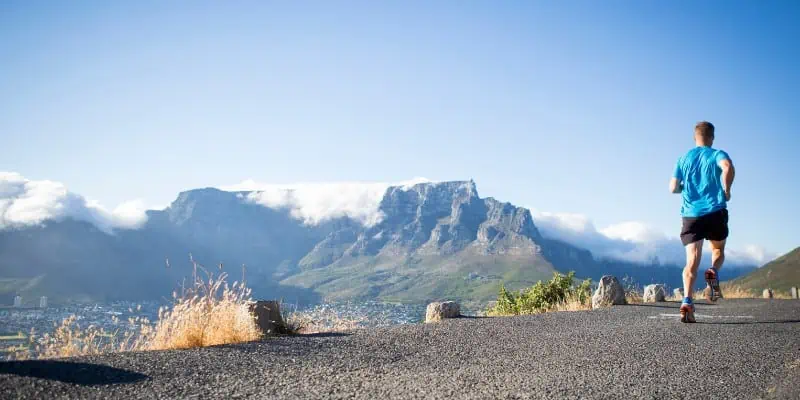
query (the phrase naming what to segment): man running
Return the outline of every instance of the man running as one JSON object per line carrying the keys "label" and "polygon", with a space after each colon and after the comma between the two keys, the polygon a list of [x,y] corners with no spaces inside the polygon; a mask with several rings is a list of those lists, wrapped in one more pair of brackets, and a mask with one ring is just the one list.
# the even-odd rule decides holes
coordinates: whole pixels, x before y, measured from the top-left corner
{"label": "man running", "polygon": [[670,184],[671,193],[682,193],[682,226],[680,237],[686,251],[687,262],[683,272],[684,298],[680,307],[681,323],[695,323],[695,308],[692,299],[693,289],[697,272],[701,259],[704,240],[709,240],[712,251],[712,266],[705,272],[707,299],[713,301],[722,297],[719,285],[719,271],[724,261],[724,249],[729,232],[727,203],[731,198],[731,187],[733,183],[735,172],[731,159],[726,152],[711,147],[714,140],[714,126],[709,122],[703,121],[696,124],[694,132],[695,147],[678,159]]}

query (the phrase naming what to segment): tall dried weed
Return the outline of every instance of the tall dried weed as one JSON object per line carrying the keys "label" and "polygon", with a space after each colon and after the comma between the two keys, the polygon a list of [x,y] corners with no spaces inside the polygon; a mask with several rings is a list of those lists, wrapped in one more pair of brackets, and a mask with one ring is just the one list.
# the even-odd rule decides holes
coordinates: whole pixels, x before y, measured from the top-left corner
{"label": "tall dried weed", "polygon": [[[123,331],[108,332],[104,329],[93,326],[81,327],[75,314],[67,318],[52,332],[38,336],[32,331],[28,338],[29,345],[8,355],[12,359],[23,359],[34,358],[41,359],[91,355],[111,352],[153,350],[182,349],[259,340],[261,336],[249,308],[252,302],[251,291],[244,282],[227,283],[227,273],[216,276],[206,270],[190,256],[193,268],[191,285],[173,293],[174,304],[170,307],[163,307],[159,310],[157,323],[153,324],[145,318],[128,319],[128,327]],[[199,275],[204,272],[204,279]]]}

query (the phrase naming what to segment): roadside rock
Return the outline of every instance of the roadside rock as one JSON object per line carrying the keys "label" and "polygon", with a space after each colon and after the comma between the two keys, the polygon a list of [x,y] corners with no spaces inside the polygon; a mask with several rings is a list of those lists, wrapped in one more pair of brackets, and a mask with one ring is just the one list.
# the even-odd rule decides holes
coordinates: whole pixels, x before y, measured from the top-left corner
{"label": "roadside rock", "polygon": [[600,279],[598,287],[592,298],[592,309],[606,306],[626,304],[624,289],[616,277],[608,275],[605,275]]}
{"label": "roadside rock", "polygon": [[772,289],[767,288],[769,289],[764,289],[763,293],[762,294],[763,298],[768,299],[772,299],[774,294],[772,290]]}
{"label": "roadside rock", "polygon": [[666,290],[663,284],[652,284],[645,286],[644,291],[643,302],[661,302],[665,301],[666,294]]}
{"label": "roadside rock", "polygon": [[285,324],[281,317],[279,301],[257,301],[250,304],[249,309],[255,320],[257,326],[263,336],[273,335],[278,333],[282,333],[285,328]]}
{"label": "roadside rock", "polygon": [[428,304],[426,311],[426,316],[425,323],[440,321],[446,318],[455,318],[460,316],[460,308],[459,304],[453,301],[449,301],[445,302],[436,302]]}

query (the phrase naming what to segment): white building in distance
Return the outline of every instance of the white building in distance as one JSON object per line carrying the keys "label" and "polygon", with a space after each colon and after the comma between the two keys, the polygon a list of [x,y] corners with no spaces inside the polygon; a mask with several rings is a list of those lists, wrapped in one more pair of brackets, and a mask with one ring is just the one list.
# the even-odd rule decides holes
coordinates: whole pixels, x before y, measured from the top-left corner
{"label": "white building in distance", "polygon": [[47,297],[45,296],[41,296],[40,299],[39,307],[42,308],[47,308]]}
{"label": "white building in distance", "polygon": [[14,299],[13,306],[16,308],[20,308],[22,305],[22,297],[19,295],[18,295],[14,297]]}

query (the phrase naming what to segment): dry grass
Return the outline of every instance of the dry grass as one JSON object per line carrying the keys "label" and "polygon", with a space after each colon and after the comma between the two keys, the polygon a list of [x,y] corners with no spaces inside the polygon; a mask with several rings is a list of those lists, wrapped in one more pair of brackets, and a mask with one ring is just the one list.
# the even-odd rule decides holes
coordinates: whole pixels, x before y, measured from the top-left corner
{"label": "dry grass", "polygon": [[626,291],[625,298],[627,303],[630,304],[635,304],[642,303],[643,301],[643,296],[636,291]]}
{"label": "dry grass", "polygon": [[[721,288],[724,298],[730,299],[743,298],[756,298],[761,296],[756,296],[754,292],[751,292],[740,287],[723,284],[721,284]],[[692,298],[696,299],[705,299],[706,295],[707,287],[700,287],[693,290]],[[683,297],[679,296],[674,296],[674,294],[664,298],[668,301],[675,301],[679,302],[683,300]]]}
{"label": "dry grass", "polygon": [[25,359],[32,358],[45,359],[98,354],[112,352],[193,348],[258,340],[261,335],[249,310],[251,290],[243,283],[234,282],[230,287],[227,282],[227,275],[223,273],[216,277],[206,271],[206,280],[198,276],[198,269],[205,270],[193,260],[193,281],[189,288],[183,288],[180,293],[173,293],[174,303],[170,308],[159,309],[158,321],[154,324],[143,318],[130,319],[128,328],[123,332],[109,332],[95,326],[81,327],[75,315],[65,318],[52,334],[46,333],[40,337],[32,331],[28,338],[29,344],[25,350],[21,349],[10,354],[10,359]]}
{"label": "dry grass", "polygon": [[[721,283],[720,288],[725,299],[755,299],[762,298],[764,292],[758,290],[745,288],[739,285],[727,283]],[[773,291],[773,298],[778,299],[791,299],[791,296],[789,292],[777,291]],[[693,294],[694,298],[706,298],[706,287],[694,289]],[[666,299],[672,301],[680,301],[683,299],[671,296]]]}
{"label": "dry grass", "polygon": [[[310,334],[328,332],[348,332],[362,327],[367,321],[367,316],[353,318],[344,317],[329,308],[316,308],[311,310],[286,312],[283,317],[286,327],[287,332],[291,334]],[[281,304],[281,310],[287,310],[288,308]],[[372,321],[372,324],[380,324],[380,321]]]}
{"label": "dry grass", "polygon": [[727,284],[725,283],[721,283],[720,288],[725,299],[739,299],[756,298],[760,298],[762,294],[750,289],[746,289],[738,285]]}
{"label": "dry grass", "polygon": [[580,298],[573,294],[567,295],[566,301],[559,303],[552,307],[549,311],[578,311],[591,310],[592,308],[591,301],[584,301],[582,302]]}
{"label": "dry grass", "polygon": [[160,309],[158,321],[151,331],[142,332],[146,339],[145,346],[146,350],[181,349],[251,341],[260,339],[261,335],[249,310],[249,305],[252,301],[250,289],[243,283],[234,282],[230,287],[226,281],[227,276],[224,272],[217,278],[207,271],[205,280],[198,278],[197,273],[198,265],[194,263],[193,285],[180,295],[174,293],[175,303],[171,309]]}
{"label": "dry grass", "polygon": [[[159,309],[158,318],[155,324],[145,318],[129,319],[127,327],[122,331],[109,332],[94,326],[81,327],[75,314],[67,318],[53,331],[40,336],[31,330],[27,345],[5,349],[10,352],[8,359],[46,359],[90,355],[115,352],[176,349],[184,349],[259,340],[262,336],[250,311],[251,291],[244,282],[227,284],[227,274],[222,273],[216,277],[190,258],[193,266],[192,283],[173,294],[174,304],[170,307]],[[351,331],[362,326],[367,318],[344,318],[331,309],[316,309],[308,311],[285,313],[284,318],[285,326],[282,331],[292,334],[304,334]],[[199,272],[205,273],[205,279],[200,278]]]}
{"label": "dry grass", "polygon": [[643,295],[639,293],[643,293],[643,289],[637,284],[635,282],[631,277],[624,276],[621,283],[624,289],[626,302],[629,304],[637,304],[643,302]]}
{"label": "dry grass", "polygon": [[[731,299],[763,298],[763,290],[748,289],[738,285],[722,283],[721,288],[724,298]],[[791,299],[791,294],[788,292],[773,290],[773,298],[778,299]]]}
{"label": "dry grass", "polygon": [[16,353],[13,358],[17,359],[32,358],[46,359],[100,354],[112,351],[126,350],[129,346],[133,348],[139,345],[130,331],[122,335],[111,334],[100,328],[91,325],[83,329],[77,324],[77,316],[73,315],[63,320],[53,333],[46,333],[40,337],[36,336],[35,332],[31,332],[29,339],[29,344],[22,353]]}
{"label": "dry grass", "polygon": [[683,299],[684,298],[672,295],[671,296],[667,296],[665,297],[665,301],[679,302],[683,300]]}
{"label": "dry grass", "polygon": [[133,350],[142,345],[138,341],[134,332],[125,332],[124,334],[110,333],[101,328],[90,325],[85,328],[81,328],[75,315],[71,315],[63,320],[52,333],[45,333],[39,337],[33,329],[28,336],[26,343],[9,349],[8,359],[13,360],[40,359],[46,359],[100,354],[115,351]]}

